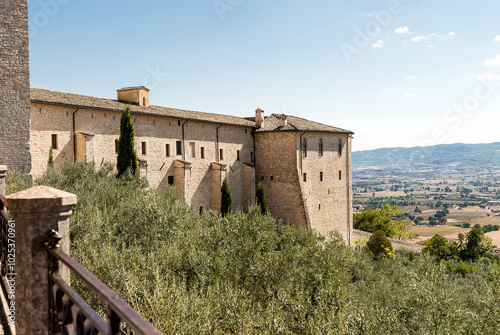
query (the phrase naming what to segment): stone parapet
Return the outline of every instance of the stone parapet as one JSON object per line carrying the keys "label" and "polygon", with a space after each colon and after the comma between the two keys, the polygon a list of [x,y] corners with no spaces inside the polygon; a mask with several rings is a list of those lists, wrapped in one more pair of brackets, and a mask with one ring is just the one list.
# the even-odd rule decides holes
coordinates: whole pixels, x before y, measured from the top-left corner
{"label": "stone parapet", "polygon": [[[63,237],[61,241],[63,251],[69,255],[69,218],[72,214],[73,207],[77,202],[76,195],[45,186],[38,186],[10,195],[6,197],[6,205],[11,215],[15,220],[15,251],[16,261],[15,265],[16,279],[16,295],[15,299],[16,313],[16,334],[20,335],[29,334],[48,334],[48,274],[47,255],[45,251],[37,249],[40,239],[49,231],[53,229],[59,232]],[[65,266],[61,266],[59,273],[61,278],[69,284],[69,271]]]}

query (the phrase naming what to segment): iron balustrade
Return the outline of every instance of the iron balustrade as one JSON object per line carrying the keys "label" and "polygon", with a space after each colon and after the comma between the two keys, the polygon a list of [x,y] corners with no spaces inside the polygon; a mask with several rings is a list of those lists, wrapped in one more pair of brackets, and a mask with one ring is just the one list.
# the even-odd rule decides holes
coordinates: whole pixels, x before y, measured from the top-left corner
{"label": "iron balustrade", "polygon": [[[52,230],[46,234],[41,247],[47,252],[48,262],[49,296],[49,334],[83,334],[87,335],[98,334],[105,334],[114,335],[121,334],[120,323],[124,322],[138,334],[151,335],[162,334],[148,322],[114,292],[80,264],[60,249],[59,241],[63,238],[57,231]],[[62,280],[58,273],[61,263],[65,265],[70,271],[80,279],[106,304],[108,309],[107,322],[102,319],[66,282]]]}

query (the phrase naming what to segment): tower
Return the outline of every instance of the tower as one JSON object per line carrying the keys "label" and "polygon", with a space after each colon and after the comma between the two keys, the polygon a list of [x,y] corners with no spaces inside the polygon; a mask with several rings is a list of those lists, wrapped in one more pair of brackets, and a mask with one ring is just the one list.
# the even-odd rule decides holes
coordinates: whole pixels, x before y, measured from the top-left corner
{"label": "tower", "polygon": [[29,61],[28,0],[1,0],[0,5],[0,164],[6,165],[11,169],[17,169],[29,174],[31,169],[30,138],[30,84]]}

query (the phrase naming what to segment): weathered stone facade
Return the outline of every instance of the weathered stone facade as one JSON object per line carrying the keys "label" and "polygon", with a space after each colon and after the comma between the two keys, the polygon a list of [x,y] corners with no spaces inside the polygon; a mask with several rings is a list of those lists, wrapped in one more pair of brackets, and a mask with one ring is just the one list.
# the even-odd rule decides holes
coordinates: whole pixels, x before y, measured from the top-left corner
{"label": "weathered stone facade", "polygon": [[0,113],[1,120],[0,127],[0,163],[6,165],[11,169],[18,169],[29,174],[31,168],[30,145],[30,92],[28,18],[28,5],[27,0],[3,0],[0,4]]}
{"label": "weathered stone facade", "polygon": [[268,131],[257,130],[255,139],[256,145],[256,182],[261,182],[265,189],[270,212],[276,217],[286,220],[298,227],[315,229],[318,233],[326,234],[333,230],[340,232],[346,241],[350,244],[352,237],[352,216],[351,167],[351,132],[336,132],[300,131],[292,129],[284,130],[279,128]]}
{"label": "weathered stone facade", "polygon": [[[247,195],[244,200],[243,183],[250,183],[247,179],[252,178],[254,169],[243,174],[243,164],[250,164],[253,150],[252,127],[231,126],[195,121],[182,120],[158,116],[132,114],[135,131],[135,147],[140,163],[141,174],[147,177],[151,187],[162,189],[172,182],[177,186],[182,197],[190,204],[207,209],[220,210],[220,203],[213,199],[220,191],[221,181],[227,176],[233,196],[233,208],[243,208],[252,203]],[[39,177],[46,170],[49,150],[53,147],[54,161],[56,165],[68,158],[72,159],[76,157],[79,162],[94,162],[98,168],[106,162],[116,163],[116,149],[115,142],[119,137],[121,113],[94,109],[78,108],[32,103],[32,125],[31,129],[33,164],[32,174]],[[220,175],[220,166],[224,166],[224,173]],[[180,152],[176,151],[180,141]],[[222,149],[223,156],[219,157]]]}
{"label": "weathered stone facade", "polygon": [[[263,183],[271,214],[277,218],[285,220],[297,227],[314,229],[322,235],[334,230],[340,232],[349,245],[352,238],[351,150],[351,132],[291,116],[274,115],[264,118],[262,110],[257,110],[255,118],[244,119],[221,115],[168,109],[144,104],[149,102],[149,92],[144,86],[119,90],[118,98],[125,102],[32,89],[31,132],[33,175],[38,177],[46,170],[49,150],[52,146],[56,166],[67,158],[89,163],[94,162],[97,168],[106,162],[116,163],[116,142],[119,136],[121,110],[132,101],[131,110],[135,131],[135,148],[138,155],[140,173],[148,179],[151,187],[162,189],[169,184],[175,185],[186,202],[200,210],[205,209],[220,210],[222,181],[227,177],[232,194],[234,209],[242,209],[254,203],[256,184]],[[124,95],[123,90],[133,90],[141,92]]]}

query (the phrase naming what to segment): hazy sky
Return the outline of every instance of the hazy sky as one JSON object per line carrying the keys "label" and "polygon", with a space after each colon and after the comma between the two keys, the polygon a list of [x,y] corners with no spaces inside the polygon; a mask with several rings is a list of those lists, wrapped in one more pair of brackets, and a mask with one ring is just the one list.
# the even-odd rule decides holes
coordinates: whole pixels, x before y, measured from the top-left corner
{"label": "hazy sky", "polygon": [[264,109],[267,115],[274,113],[290,114],[355,131],[354,151],[381,147],[429,145],[460,142],[471,143],[500,141],[500,0],[391,0],[387,1],[309,0],[175,0],[30,0],[31,87],[116,99],[116,89],[127,86],[145,85],[151,88],[150,101],[155,105],[251,117],[257,107]]}

